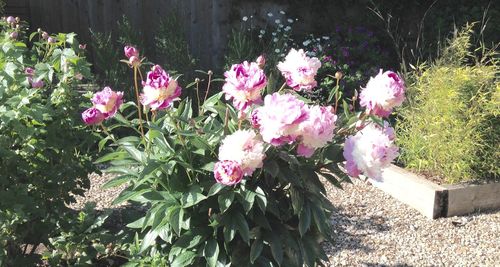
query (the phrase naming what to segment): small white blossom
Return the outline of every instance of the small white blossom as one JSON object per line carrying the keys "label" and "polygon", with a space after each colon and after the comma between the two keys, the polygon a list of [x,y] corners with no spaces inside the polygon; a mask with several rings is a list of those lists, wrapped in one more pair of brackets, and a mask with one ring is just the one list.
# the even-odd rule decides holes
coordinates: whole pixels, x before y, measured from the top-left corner
{"label": "small white blossom", "polygon": [[275,53],[280,53],[280,49],[275,49]]}
{"label": "small white blossom", "polygon": [[286,13],[282,10],[280,10],[280,14],[285,15]]}
{"label": "small white blossom", "polygon": [[269,13],[267,13],[268,18],[269,17],[273,17],[273,15],[270,11]]}
{"label": "small white blossom", "polygon": [[294,22],[293,19],[287,19],[288,24],[289,23],[293,23]]}
{"label": "small white blossom", "polygon": [[242,19],[243,21],[247,21],[248,19],[247,15],[246,17],[245,15]]}
{"label": "small white blossom", "polygon": [[280,19],[276,19],[275,22],[276,24],[280,24],[281,23]]}

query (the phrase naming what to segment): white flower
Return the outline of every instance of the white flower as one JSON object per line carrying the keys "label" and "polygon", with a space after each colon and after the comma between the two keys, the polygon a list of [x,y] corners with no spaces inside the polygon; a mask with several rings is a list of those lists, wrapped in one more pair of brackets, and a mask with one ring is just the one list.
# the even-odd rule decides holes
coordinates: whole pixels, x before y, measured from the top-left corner
{"label": "white flower", "polygon": [[287,28],[286,26],[284,30],[286,31],[290,31],[291,29],[290,25],[289,27],[288,25]]}
{"label": "white flower", "polygon": [[252,130],[238,130],[230,135],[225,137],[219,149],[219,161],[227,160],[234,161],[240,164],[242,171],[245,176],[250,176],[258,168],[262,167],[265,155],[264,152],[264,144]]}
{"label": "white flower", "polygon": [[305,40],[303,43],[304,46],[308,46],[311,42],[311,40]]}
{"label": "white flower", "polygon": [[281,50],[279,49],[275,49],[275,53],[280,53]]}
{"label": "white flower", "polygon": [[261,34],[265,34],[265,30],[261,29],[260,32]]}
{"label": "white flower", "polygon": [[293,23],[294,22],[293,19],[287,19],[288,24],[289,23]]}
{"label": "white flower", "polygon": [[246,17],[245,15],[242,19],[243,21],[247,21],[248,19],[247,15]]}
{"label": "white flower", "polygon": [[270,11],[269,13],[267,13],[268,18],[269,17],[273,17],[273,15]]}
{"label": "white flower", "polygon": [[278,38],[274,38],[273,41],[274,42],[278,42]]}
{"label": "white flower", "polygon": [[281,23],[280,19],[276,19],[275,22],[276,24],[280,24]]}
{"label": "white flower", "polygon": [[281,13],[279,14],[285,15],[286,13],[282,10],[278,11]]}

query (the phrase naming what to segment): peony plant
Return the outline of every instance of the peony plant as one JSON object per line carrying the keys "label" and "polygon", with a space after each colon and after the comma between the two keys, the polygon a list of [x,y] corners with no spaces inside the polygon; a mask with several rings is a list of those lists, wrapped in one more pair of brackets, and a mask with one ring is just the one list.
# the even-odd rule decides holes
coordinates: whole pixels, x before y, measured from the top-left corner
{"label": "peony plant", "polygon": [[[336,98],[333,106],[324,106],[300,96],[298,92],[314,90],[317,83],[315,76],[322,63],[317,59],[308,57],[304,51],[292,49],[286,59],[277,66],[284,78],[284,84],[273,93],[265,95],[266,76],[263,70],[265,58],[260,56],[256,62],[245,62],[233,65],[224,74],[224,84],[221,91],[201,101],[196,90],[198,109],[193,109],[191,99],[181,97],[183,90],[176,80],[158,65],[153,65],[145,75],[141,74],[145,67],[140,60],[125,60],[134,71],[136,96],[123,95],[108,88],[96,94],[92,100],[93,106],[82,114],[85,124],[98,124],[107,136],[103,142],[112,142],[113,151],[96,161],[110,163],[106,172],[118,174],[105,187],[128,183],[128,187],[115,199],[114,204],[129,201],[143,206],[147,212],[126,224],[135,241],[130,243],[127,255],[130,264],[160,261],[164,264],[175,266],[314,266],[328,260],[320,242],[332,240],[328,216],[332,211],[321,176],[338,187],[342,181],[351,181],[342,168],[344,160],[347,173],[353,177],[362,174],[378,179],[383,170],[397,155],[393,129],[378,116],[384,116],[402,101],[404,90],[402,80],[394,73],[381,73],[382,77],[374,77],[361,92],[364,111],[354,112],[355,99],[350,103],[333,93]],[[136,134],[118,137],[112,130],[118,128],[128,128]],[[140,58],[136,48],[126,47],[124,56]],[[337,85],[331,92],[338,92],[341,75],[337,75]],[[198,90],[199,79],[192,84]]]}

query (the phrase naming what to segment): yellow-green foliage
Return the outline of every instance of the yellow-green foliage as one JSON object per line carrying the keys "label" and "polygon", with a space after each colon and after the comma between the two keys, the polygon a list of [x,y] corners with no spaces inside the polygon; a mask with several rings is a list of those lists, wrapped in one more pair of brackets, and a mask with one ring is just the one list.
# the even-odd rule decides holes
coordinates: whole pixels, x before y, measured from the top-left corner
{"label": "yellow-green foliage", "polygon": [[458,182],[471,179],[488,178],[499,179],[500,138],[499,113],[500,85],[497,78],[499,67],[495,60],[464,64],[469,60],[469,27],[452,39],[443,51],[441,59],[436,60],[432,65],[418,74],[413,74],[415,82],[407,88],[409,98],[406,105],[401,111],[402,119],[397,126],[399,144],[401,148],[401,160],[408,168],[441,177],[445,182]]}

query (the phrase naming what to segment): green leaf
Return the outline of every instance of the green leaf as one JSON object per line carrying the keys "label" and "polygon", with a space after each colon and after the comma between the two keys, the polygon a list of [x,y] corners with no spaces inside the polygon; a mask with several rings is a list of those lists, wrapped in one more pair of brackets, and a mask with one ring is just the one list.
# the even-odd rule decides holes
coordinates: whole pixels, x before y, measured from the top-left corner
{"label": "green leaf", "polygon": [[204,233],[203,235],[201,231],[192,230],[194,231],[189,231],[183,234],[174,244],[175,247],[179,247],[185,249],[189,249],[194,247],[201,243],[206,239],[206,235]]}
{"label": "green leaf", "polygon": [[219,207],[221,211],[221,213],[224,213],[231,205],[234,199],[234,192],[232,191],[228,191],[223,194],[219,195],[218,198]]}
{"label": "green leaf", "polygon": [[182,227],[184,214],[184,210],[180,207],[176,207],[172,213],[170,223],[174,231],[177,235],[178,236],[180,236],[181,229]]}
{"label": "green leaf", "polygon": [[147,188],[143,189],[134,189],[134,191],[130,191],[126,190],[121,192],[117,198],[111,203],[114,205],[119,204],[125,201],[130,200],[147,192],[151,191],[151,189]]}
{"label": "green leaf", "polygon": [[256,200],[259,207],[261,209],[263,213],[265,213],[267,205],[267,198],[265,192],[261,189],[263,188],[257,187],[256,190]]}
{"label": "green leaf", "polygon": [[281,239],[278,234],[274,232],[270,232],[271,239],[271,243],[270,241],[269,244],[271,248],[271,253],[273,257],[280,266],[283,260],[283,244]]}
{"label": "green leaf", "polygon": [[279,173],[279,165],[275,162],[277,161],[271,160],[267,160],[269,161],[265,161],[264,166],[264,171],[265,171],[271,175],[273,177],[277,177]]}
{"label": "green leaf", "polygon": [[215,239],[211,239],[206,242],[206,244],[204,250],[204,255],[206,259],[208,267],[216,267],[217,265],[217,261],[219,253],[219,246],[216,240]]}
{"label": "green leaf", "polygon": [[259,239],[256,239],[252,244],[250,252],[250,261],[253,265],[255,261],[259,257],[262,251],[263,247],[263,240]]}
{"label": "green leaf", "polygon": [[140,253],[144,252],[147,249],[152,245],[154,244],[157,237],[158,237],[158,233],[156,231],[152,230],[150,230],[145,236],[141,243]]}
{"label": "green leaf", "polygon": [[134,146],[131,144],[130,144],[126,143],[128,144],[122,144],[121,147],[125,149],[129,154],[132,158],[138,162],[144,163],[144,162],[146,158],[144,154],[144,152],[140,151]]}
{"label": "green leaf", "polygon": [[243,214],[237,212],[235,216],[234,214],[233,221],[234,221],[238,231],[243,240],[248,244],[249,244],[249,227],[247,222]]}
{"label": "green leaf", "polygon": [[292,205],[294,212],[294,214],[299,214],[301,211],[303,207],[304,199],[303,195],[300,191],[300,190],[292,186],[291,188],[290,186],[290,197],[292,201]]}
{"label": "green leaf", "polygon": [[196,187],[192,187],[189,192],[183,194],[181,201],[183,208],[185,208],[193,206],[206,199],[207,197],[200,193],[201,189],[197,186]]}
{"label": "green leaf", "polygon": [[183,267],[188,266],[192,264],[197,255],[195,252],[189,251],[185,251],[176,257],[172,263],[171,267]]}
{"label": "green leaf", "polygon": [[[94,163],[96,164],[114,160],[123,159],[125,158],[127,154],[125,152],[121,151],[115,151],[117,152],[112,152],[105,155],[97,159]],[[107,139],[106,137],[105,139]]]}
{"label": "green leaf", "polygon": [[143,227],[145,219],[145,217],[142,217],[137,220],[126,225],[129,228],[135,228],[133,229],[141,228]]}
{"label": "green leaf", "polygon": [[311,220],[311,210],[307,201],[306,203],[305,201],[304,206],[299,216],[299,232],[302,237],[305,233],[306,233],[310,226]]}
{"label": "green leaf", "polygon": [[213,184],[211,188],[210,188],[208,193],[208,197],[212,196],[220,192],[225,186],[225,185],[218,183],[214,183],[216,184]]}
{"label": "green leaf", "polygon": [[103,189],[107,189],[121,185],[130,181],[134,179],[136,177],[129,175],[122,175],[114,178],[105,183],[101,188]]}

